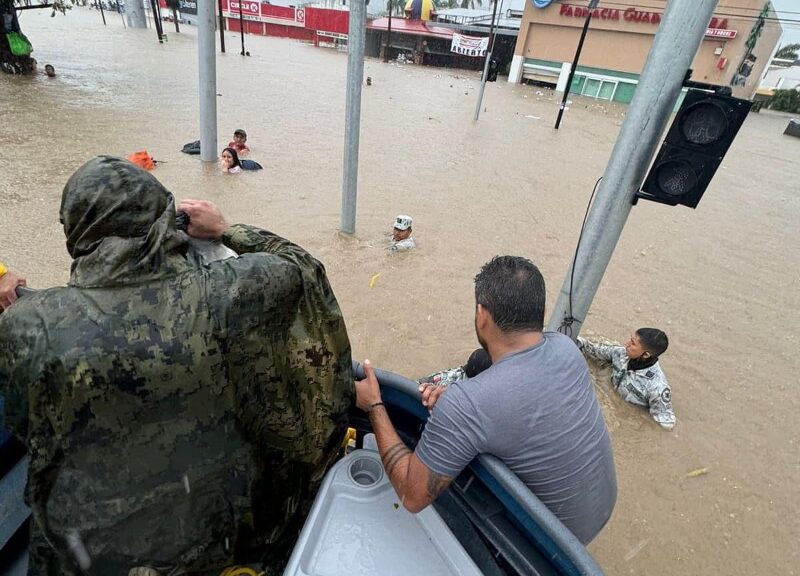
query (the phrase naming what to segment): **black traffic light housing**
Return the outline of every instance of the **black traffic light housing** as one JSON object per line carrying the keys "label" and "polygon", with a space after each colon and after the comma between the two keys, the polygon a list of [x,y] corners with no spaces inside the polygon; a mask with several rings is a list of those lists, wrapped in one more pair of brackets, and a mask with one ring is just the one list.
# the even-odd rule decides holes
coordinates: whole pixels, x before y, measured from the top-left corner
{"label": "black traffic light housing", "polygon": [[687,81],[684,85],[693,86],[688,92],[647,175],[641,190],[636,196],[634,203],[640,198],[670,205],[684,205],[692,208],[696,207],[749,112],[752,102],[730,96],[730,88],[714,86]]}

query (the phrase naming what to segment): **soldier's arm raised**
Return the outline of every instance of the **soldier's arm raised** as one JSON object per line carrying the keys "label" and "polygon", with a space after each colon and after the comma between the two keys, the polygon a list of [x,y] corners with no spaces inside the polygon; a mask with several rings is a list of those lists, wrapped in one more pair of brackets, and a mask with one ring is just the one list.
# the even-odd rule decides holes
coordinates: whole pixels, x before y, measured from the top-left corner
{"label": "soldier's arm raised", "polygon": [[577,337],[577,344],[584,354],[592,358],[599,360],[612,361],[613,359],[615,349],[620,347],[606,344],[594,343],[582,337]]}

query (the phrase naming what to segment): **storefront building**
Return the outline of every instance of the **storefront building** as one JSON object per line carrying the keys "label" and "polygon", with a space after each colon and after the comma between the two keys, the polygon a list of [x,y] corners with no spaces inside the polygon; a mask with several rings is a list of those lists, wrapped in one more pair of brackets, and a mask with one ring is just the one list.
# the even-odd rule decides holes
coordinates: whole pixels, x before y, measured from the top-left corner
{"label": "storefront building", "polygon": [[[627,103],[631,101],[653,40],[665,10],[666,0],[637,0],[628,5],[625,0],[602,1],[593,12],[591,24],[571,88],[571,92],[598,99]],[[692,65],[692,80],[719,85],[731,85],[734,96],[750,99],[754,95],[765,67],[776,50],[782,31],[772,4],[763,0],[726,0],[717,9]],[[509,76],[509,82],[535,81],[552,84],[561,92],[565,88],[571,64],[588,9],[589,0],[529,0],[526,5]]]}

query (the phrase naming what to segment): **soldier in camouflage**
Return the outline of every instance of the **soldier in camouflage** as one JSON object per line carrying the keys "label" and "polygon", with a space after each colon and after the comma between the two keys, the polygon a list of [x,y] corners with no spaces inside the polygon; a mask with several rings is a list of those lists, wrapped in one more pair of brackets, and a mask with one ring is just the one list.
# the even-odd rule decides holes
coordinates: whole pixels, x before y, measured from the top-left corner
{"label": "soldier in camouflage", "polygon": [[668,340],[666,334],[660,330],[652,328],[641,328],[633,334],[624,346],[591,342],[579,336],[576,342],[586,356],[598,360],[610,362],[612,369],[612,385],[622,398],[626,401],[649,409],[651,417],[662,427],[669,430],[675,426],[676,420],[671,400],[671,390],[658,361],[659,356],[668,348]]}
{"label": "soldier in camouflage", "polygon": [[281,570],[325,471],[338,455],[353,400],[350,347],[342,316],[321,264],[301,248],[272,233],[246,225],[228,225],[213,204],[196,200],[180,206],[192,217],[187,233],[198,238],[218,239],[241,256],[200,266],[186,260],[187,240],[175,230],[175,199],[152,175],[124,160],[103,156],[89,161],[70,178],[64,190],[60,214],[73,262],[69,286],[44,290],[19,300],[0,316],[0,392],[6,399],[5,426],[28,445],[30,463],[26,499],[32,510],[31,575],[127,575],[132,569],[165,575],[217,575],[231,563],[261,562],[273,570]]}
{"label": "soldier in camouflage", "polygon": [[412,235],[413,231],[412,228],[413,220],[411,216],[405,215],[398,215],[393,223],[393,227],[389,250],[394,251],[403,251],[415,249],[416,244]]}

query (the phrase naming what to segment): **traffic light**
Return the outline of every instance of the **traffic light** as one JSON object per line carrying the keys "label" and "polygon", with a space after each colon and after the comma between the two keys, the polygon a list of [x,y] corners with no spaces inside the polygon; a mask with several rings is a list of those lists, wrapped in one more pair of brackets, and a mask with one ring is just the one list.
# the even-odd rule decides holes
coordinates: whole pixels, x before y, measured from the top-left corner
{"label": "traffic light", "polygon": [[727,95],[698,89],[690,89],[677,113],[664,142],[637,197],[671,205],[684,205],[692,208],[696,207],[750,110],[752,102]]}

